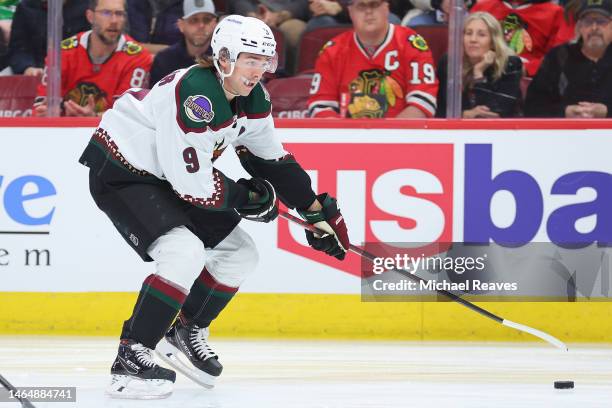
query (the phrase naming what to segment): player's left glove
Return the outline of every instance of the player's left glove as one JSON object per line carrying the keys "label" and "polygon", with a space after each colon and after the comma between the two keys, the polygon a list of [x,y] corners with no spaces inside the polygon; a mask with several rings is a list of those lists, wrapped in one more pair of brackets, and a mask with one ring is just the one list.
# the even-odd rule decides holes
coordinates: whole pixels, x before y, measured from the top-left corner
{"label": "player's left glove", "polygon": [[[243,207],[235,209],[241,217],[248,220],[267,223],[275,219],[278,215],[278,209],[276,193],[272,185],[266,180],[262,178],[253,178],[249,179],[240,179],[236,182],[243,185],[249,189],[249,202]],[[256,195],[252,193],[257,193]]]}
{"label": "player's left glove", "polygon": [[313,249],[321,251],[340,260],[344,259],[349,248],[350,244],[346,225],[344,219],[337,206],[337,200],[326,193],[317,196],[318,201],[322,204],[322,209],[317,211],[298,211],[304,220],[315,226],[325,234],[322,235],[306,230],[306,236],[309,244]]}

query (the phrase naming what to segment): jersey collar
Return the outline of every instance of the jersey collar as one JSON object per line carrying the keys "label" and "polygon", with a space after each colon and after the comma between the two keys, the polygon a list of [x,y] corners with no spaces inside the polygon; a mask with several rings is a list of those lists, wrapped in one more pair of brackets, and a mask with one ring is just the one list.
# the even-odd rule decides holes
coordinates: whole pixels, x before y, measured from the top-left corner
{"label": "jersey collar", "polygon": [[[79,43],[83,48],[87,49],[88,45],[89,38],[92,32],[91,30],[84,32],[80,39]],[[124,34],[121,34],[117,46],[115,50],[115,52],[121,51],[123,48],[127,40],[126,39]]]}
{"label": "jersey collar", "polygon": [[382,43],[378,46],[376,50],[372,56],[369,55],[361,43],[357,36],[356,32],[353,33],[353,38],[355,43],[357,47],[364,56],[368,59],[375,59],[380,52],[387,46],[393,37],[394,31],[394,25],[389,23],[389,28],[385,37]]}

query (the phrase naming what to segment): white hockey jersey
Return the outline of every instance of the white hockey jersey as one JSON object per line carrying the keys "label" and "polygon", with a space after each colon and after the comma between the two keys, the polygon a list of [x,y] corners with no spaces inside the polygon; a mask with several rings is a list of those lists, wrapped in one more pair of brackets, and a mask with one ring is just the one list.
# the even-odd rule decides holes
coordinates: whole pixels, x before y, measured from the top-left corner
{"label": "white hockey jersey", "polygon": [[197,206],[214,209],[227,208],[227,185],[225,176],[212,165],[228,145],[246,147],[253,155],[266,160],[279,160],[287,155],[280,141],[275,135],[269,93],[259,83],[248,96],[235,98],[229,103],[213,68],[204,68],[196,65],[170,73],[150,90],[134,89],[127,90],[103,116],[93,141],[102,148],[110,152],[127,167],[132,166],[135,172],[146,172],[169,182],[180,197]]}

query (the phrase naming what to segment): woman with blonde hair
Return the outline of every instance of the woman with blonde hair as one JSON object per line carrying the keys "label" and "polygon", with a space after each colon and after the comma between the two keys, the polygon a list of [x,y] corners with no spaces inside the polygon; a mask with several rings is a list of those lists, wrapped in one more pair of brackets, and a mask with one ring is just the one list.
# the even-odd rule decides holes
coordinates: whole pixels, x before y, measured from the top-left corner
{"label": "woman with blonde hair", "polygon": [[[522,62],[506,44],[500,24],[491,14],[484,12],[475,12],[466,17],[463,34],[462,113],[462,118],[487,118],[510,117],[519,116],[521,100],[520,82],[522,75]],[[440,83],[437,100],[438,104],[437,117],[445,117],[446,107],[447,57],[443,56],[438,65],[438,76]]]}

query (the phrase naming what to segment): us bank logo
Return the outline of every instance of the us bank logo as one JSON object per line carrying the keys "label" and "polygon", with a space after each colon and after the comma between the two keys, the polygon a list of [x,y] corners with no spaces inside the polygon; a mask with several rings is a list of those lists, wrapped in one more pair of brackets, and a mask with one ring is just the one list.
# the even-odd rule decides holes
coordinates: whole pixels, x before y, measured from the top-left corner
{"label": "us bank logo", "polygon": [[[287,144],[286,149],[291,152],[305,169],[316,169],[309,171],[315,191],[329,193],[338,199],[339,206],[346,220],[352,243],[359,245],[364,242],[452,242],[453,213],[452,209],[453,189],[453,144]],[[288,251],[355,275],[360,276],[360,257],[350,253],[343,262],[317,252],[305,245],[303,229],[279,219],[279,247]]]}
{"label": "us bank logo", "polygon": [[0,174],[0,198],[1,202],[0,221],[0,267],[14,266],[18,265],[27,266],[51,266],[51,254],[49,249],[38,246],[41,242],[30,239],[25,241],[17,237],[26,235],[33,236],[48,236],[55,211],[57,191],[54,185],[48,178],[38,175],[20,175],[13,177]]}
{"label": "us bank logo", "polygon": [[[578,167],[569,162],[553,171],[547,161],[554,158],[524,151],[522,156],[533,157],[529,170],[506,163],[524,163],[523,158],[515,160],[500,160],[514,153],[489,144],[420,144],[288,144],[287,148],[310,173],[316,192],[328,192],[337,197],[342,212],[345,216],[352,244],[402,242],[437,243],[454,242],[494,243],[514,247],[537,241],[551,242],[560,246],[586,247],[594,243],[600,246],[612,246],[612,172]],[[278,220],[279,248],[355,275],[360,275],[360,259],[353,253],[343,262],[314,251],[305,244],[303,229],[282,220]],[[454,163],[458,152],[462,158],[461,166]]]}

